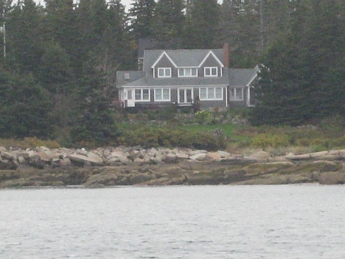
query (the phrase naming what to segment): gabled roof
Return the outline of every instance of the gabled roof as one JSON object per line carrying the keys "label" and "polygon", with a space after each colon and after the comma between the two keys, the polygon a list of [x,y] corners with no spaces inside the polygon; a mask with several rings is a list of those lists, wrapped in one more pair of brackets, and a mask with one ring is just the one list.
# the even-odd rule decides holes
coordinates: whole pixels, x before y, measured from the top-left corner
{"label": "gabled roof", "polygon": [[224,54],[222,49],[181,49],[177,50],[144,50],[144,57],[143,70],[148,71],[157,61],[161,57],[164,52],[170,57],[177,67],[197,67],[201,65],[205,58],[209,55],[213,53],[216,58],[222,64]]}
{"label": "gabled roof", "polygon": [[253,80],[257,77],[258,69],[256,66],[254,69],[229,69],[229,75],[230,87],[242,86],[246,86],[250,85]]}

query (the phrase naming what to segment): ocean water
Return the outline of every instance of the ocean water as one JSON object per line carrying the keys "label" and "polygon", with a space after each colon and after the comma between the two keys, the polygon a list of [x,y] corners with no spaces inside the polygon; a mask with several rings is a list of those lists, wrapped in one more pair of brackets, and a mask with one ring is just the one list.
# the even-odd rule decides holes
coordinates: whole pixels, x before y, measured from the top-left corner
{"label": "ocean water", "polygon": [[320,258],[337,259],[345,258],[345,186],[293,185],[283,186],[209,186],[139,187],[99,189],[34,189],[0,190],[0,258],[7,259],[94,258],[197,258],[276,259],[316,259]]}

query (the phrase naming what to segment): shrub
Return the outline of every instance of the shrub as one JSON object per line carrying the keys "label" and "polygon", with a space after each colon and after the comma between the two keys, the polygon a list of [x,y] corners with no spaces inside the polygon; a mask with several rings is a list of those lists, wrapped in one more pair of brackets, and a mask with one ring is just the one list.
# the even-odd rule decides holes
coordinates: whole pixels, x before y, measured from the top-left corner
{"label": "shrub", "polygon": [[288,136],[284,134],[278,135],[260,134],[252,138],[252,142],[251,144],[253,147],[260,148],[264,149],[268,147],[272,147],[276,148],[277,147],[288,146],[290,142]]}
{"label": "shrub", "polygon": [[215,136],[212,132],[196,133],[187,132],[183,130],[174,128],[156,127],[141,127],[141,128],[130,130],[132,131],[124,131],[122,135],[118,140],[118,142],[121,138],[121,144],[129,146],[135,146],[139,145],[145,148],[156,147],[182,147],[202,149],[211,150],[215,150],[220,149],[225,147],[224,137],[220,136]]}
{"label": "shrub", "polygon": [[195,115],[195,119],[197,123],[202,124],[208,124],[212,123],[213,119],[213,117],[212,113],[211,113],[207,111],[203,110],[204,111],[198,111]]}

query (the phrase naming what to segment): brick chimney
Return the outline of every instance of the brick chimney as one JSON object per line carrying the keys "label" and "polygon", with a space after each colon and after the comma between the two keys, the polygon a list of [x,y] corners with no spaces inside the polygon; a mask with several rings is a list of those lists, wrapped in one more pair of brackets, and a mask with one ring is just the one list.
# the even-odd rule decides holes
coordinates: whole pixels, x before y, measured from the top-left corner
{"label": "brick chimney", "polygon": [[224,66],[228,68],[229,66],[229,43],[225,43],[223,46],[224,59],[223,62]]}

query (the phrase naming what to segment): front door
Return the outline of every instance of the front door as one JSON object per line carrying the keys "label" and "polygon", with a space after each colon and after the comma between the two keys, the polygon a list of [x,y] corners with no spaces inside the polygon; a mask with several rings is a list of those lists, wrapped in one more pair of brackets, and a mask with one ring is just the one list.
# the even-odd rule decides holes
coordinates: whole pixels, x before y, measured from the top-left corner
{"label": "front door", "polygon": [[184,104],[188,104],[191,105],[193,101],[193,90],[190,88],[185,88],[181,89],[178,89],[178,103],[182,105]]}

